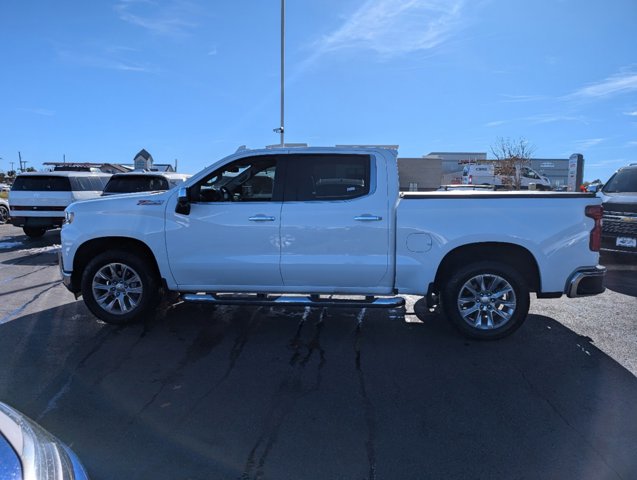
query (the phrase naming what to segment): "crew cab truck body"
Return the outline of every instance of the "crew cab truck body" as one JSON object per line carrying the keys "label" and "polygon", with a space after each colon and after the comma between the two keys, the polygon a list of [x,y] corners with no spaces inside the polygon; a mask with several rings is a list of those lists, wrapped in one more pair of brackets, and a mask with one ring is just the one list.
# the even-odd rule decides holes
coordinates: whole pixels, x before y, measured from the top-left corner
{"label": "crew cab truck body", "polygon": [[[378,148],[306,148],[241,150],[188,179],[181,188],[161,193],[127,195],[75,203],[67,208],[59,263],[65,285],[84,300],[96,317],[111,323],[126,323],[152,313],[162,291],[178,292],[185,300],[225,303],[249,300],[223,295],[227,293],[254,294],[249,301],[261,304],[271,302],[321,302],[321,295],[355,295],[367,298],[355,305],[395,304],[389,299],[374,300],[370,297],[404,294],[427,295],[430,304],[441,304],[445,313],[463,333],[480,338],[499,338],[515,331],[525,319],[529,306],[529,291],[543,297],[592,295],[603,292],[604,267],[598,266],[602,208],[594,194],[464,192],[400,193],[395,151]],[[279,296],[286,294],[308,294],[308,298]]]}

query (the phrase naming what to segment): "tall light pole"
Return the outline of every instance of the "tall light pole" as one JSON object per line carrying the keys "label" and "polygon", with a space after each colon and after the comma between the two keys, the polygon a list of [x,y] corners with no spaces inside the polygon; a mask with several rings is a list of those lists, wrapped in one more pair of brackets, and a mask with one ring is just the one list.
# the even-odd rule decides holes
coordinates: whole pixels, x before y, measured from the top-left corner
{"label": "tall light pole", "polygon": [[281,0],[281,53],[280,76],[280,126],[273,131],[280,134],[280,145],[282,146],[285,144],[284,139],[284,89],[285,67],[285,0]]}

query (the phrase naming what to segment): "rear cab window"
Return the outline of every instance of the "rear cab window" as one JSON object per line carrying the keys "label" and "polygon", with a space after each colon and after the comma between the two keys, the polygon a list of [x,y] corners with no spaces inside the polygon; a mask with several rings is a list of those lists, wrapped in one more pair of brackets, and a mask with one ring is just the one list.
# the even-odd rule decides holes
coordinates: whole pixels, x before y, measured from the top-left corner
{"label": "rear cab window", "polygon": [[159,175],[146,176],[138,175],[122,175],[120,176],[114,176],[113,175],[104,189],[104,193],[109,193],[113,194],[118,193],[131,193],[168,190],[170,188],[168,180],[164,177]]}
{"label": "rear cab window", "polygon": [[70,181],[68,177],[48,175],[34,176],[28,175],[30,176],[18,176],[15,180],[11,190],[16,191],[32,191],[67,192],[72,190]]}

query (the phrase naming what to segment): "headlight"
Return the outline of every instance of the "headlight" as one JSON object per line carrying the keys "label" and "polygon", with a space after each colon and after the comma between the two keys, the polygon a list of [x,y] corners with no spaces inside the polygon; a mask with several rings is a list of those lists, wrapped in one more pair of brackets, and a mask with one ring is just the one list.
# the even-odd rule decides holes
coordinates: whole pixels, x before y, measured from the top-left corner
{"label": "headlight", "polygon": [[74,218],[74,212],[70,211],[65,211],[65,218],[63,224],[70,224],[73,222]]}
{"label": "headlight", "polygon": [[23,479],[79,480],[88,480],[85,470],[73,452],[32,420],[5,404],[0,402],[0,426],[3,436],[10,444],[19,458],[22,468]]}

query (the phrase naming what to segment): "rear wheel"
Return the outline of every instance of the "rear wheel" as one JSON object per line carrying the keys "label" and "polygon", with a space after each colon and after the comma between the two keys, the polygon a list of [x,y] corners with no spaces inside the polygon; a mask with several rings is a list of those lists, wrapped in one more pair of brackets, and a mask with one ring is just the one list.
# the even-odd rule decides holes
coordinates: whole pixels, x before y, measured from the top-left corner
{"label": "rear wheel", "polygon": [[28,227],[24,226],[23,230],[25,234],[26,235],[31,238],[38,238],[42,237],[45,233],[46,232],[46,228],[42,227]]}
{"label": "rear wheel", "polygon": [[8,208],[4,205],[0,205],[0,224],[6,224],[9,218],[9,212]]}
{"label": "rear wheel", "polygon": [[149,261],[138,255],[122,251],[108,251],[97,256],[87,264],[82,276],[81,289],[85,304],[94,315],[107,323],[120,325],[140,320],[146,316],[152,314],[160,301],[160,283],[154,267]]}
{"label": "rear wheel", "polygon": [[462,268],[451,275],[443,287],[442,296],[444,310],[449,319],[461,332],[470,337],[480,339],[495,339],[504,337],[512,333],[520,327],[526,318],[529,308],[529,288],[524,279],[511,267],[502,263],[485,261],[473,263]]}

